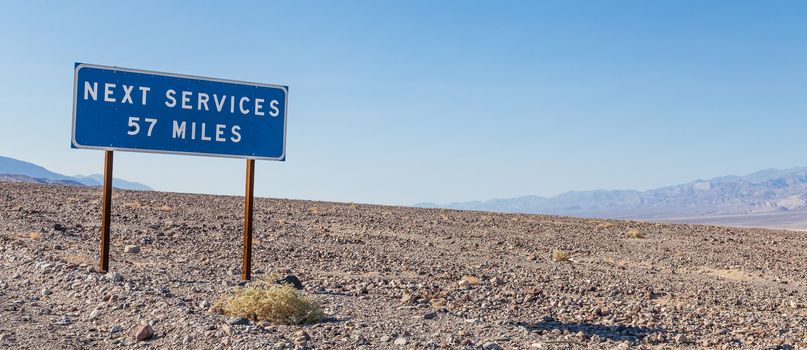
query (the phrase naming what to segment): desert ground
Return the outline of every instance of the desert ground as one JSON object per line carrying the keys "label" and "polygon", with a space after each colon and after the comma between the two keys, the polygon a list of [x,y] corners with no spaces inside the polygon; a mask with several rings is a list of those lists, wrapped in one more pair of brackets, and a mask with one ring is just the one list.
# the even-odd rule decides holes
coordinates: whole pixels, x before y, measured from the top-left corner
{"label": "desert ground", "polygon": [[[804,232],[476,212],[258,198],[255,202],[254,270],[257,279],[271,272],[298,276],[304,285],[304,293],[318,299],[326,316],[320,323],[292,326],[249,321],[221,315],[213,306],[240,284],[243,210],[242,197],[114,190],[113,194],[111,272],[96,273],[99,252],[100,189],[0,182],[0,348],[27,349],[478,349],[675,349],[679,348],[794,349],[807,348],[807,236]],[[155,335],[139,342],[134,334],[145,324],[151,325]],[[568,261],[553,261],[556,250],[568,253]]]}

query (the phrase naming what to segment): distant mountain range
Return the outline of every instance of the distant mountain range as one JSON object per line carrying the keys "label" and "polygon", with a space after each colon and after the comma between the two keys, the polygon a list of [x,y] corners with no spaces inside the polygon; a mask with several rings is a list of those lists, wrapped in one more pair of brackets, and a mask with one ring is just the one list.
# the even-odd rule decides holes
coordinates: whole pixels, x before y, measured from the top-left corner
{"label": "distant mountain range", "polygon": [[[53,172],[41,166],[12,158],[0,156],[0,181],[61,184],[65,185],[99,187],[102,183],[104,177],[100,174],[69,176]],[[113,187],[121,189],[151,191],[153,189],[146,185],[113,177]]]}
{"label": "distant mountain range", "polygon": [[533,213],[605,218],[655,220],[695,223],[706,223],[742,226],[807,229],[807,168],[782,169],[767,169],[744,176],[726,176],[644,191],[622,190],[572,191],[553,197],[526,196],[514,198],[452,203],[442,205],[431,203],[420,203],[415,206],[425,207],[524,213]]}

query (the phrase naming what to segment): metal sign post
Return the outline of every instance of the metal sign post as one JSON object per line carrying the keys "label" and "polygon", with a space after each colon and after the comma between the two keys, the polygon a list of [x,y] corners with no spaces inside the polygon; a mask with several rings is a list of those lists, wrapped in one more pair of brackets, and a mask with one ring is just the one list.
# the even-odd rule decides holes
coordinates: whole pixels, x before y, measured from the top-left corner
{"label": "metal sign post", "polygon": [[70,147],[105,150],[105,161],[102,207],[101,245],[99,271],[109,272],[113,151],[128,151],[239,158],[247,160],[242,276],[245,281],[251,279],[253,215],[254,169],[255,159],[285,161],[288,90],[288,86],[230,80],[89,64],[76,63],[74,67],[73,100],[73,121]]}
{"label": "metal sign post", "polygon": [[113,151],[107,150],[105,152],[104,163],[104,180],[102,188],[102,214],[101,237],[101,245],[99,271],[103,273],[108,272],[109,268],[110,233],[111,215],[111,199],[113,171]]}
{"label": "metal sign post", "polygon": [[251,274],[252,243],[253,223],[253,203],[254,181],[254,159],[246,159],[246,176],[245,211],[244,233],[243,244],[242,269],[242,280],[251,280]]}

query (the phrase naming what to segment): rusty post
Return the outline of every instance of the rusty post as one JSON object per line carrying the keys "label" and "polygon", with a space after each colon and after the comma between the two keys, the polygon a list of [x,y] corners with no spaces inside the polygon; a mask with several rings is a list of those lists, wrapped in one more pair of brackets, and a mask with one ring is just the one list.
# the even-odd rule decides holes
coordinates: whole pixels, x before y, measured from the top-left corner
{"label": "rusty post", "polygon": [[113,151],[109,150],[105,150],[104,167],[104,180],[102,188],[102,214],[101,237],[101,241],[100,264],[99,268],[100,272],[105,273],[109,271],[110,230],[111,214],[111,196],[112,188],[113,166]]}
{"label": "rusty post", "polygon": [[244,233],[243,246],[242,269],[242,280],[251,280],[252,243],[253,223],[253,203],[254,181],[254,169],[255,159],[246,159],[246,182],[245,205],[245,214]]}

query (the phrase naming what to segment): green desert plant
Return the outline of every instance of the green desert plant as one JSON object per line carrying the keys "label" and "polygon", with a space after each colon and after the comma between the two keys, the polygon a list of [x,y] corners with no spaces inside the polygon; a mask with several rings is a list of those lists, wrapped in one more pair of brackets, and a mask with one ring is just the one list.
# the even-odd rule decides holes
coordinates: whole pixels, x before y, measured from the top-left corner
{"label": "green desert plant", "polygon": [[314,298],[304,295],[289,284],[274,284],[276,275],[271,275],[263,279],[255,282],[247,287],[236,289],[230,297],[222,301],[219,306],[224,314],[231,317],[243,317],[255,321],[266,321],[275,324],[295,325],[305,323],[315,323],[321,320],[323,316],[322,310]]}

